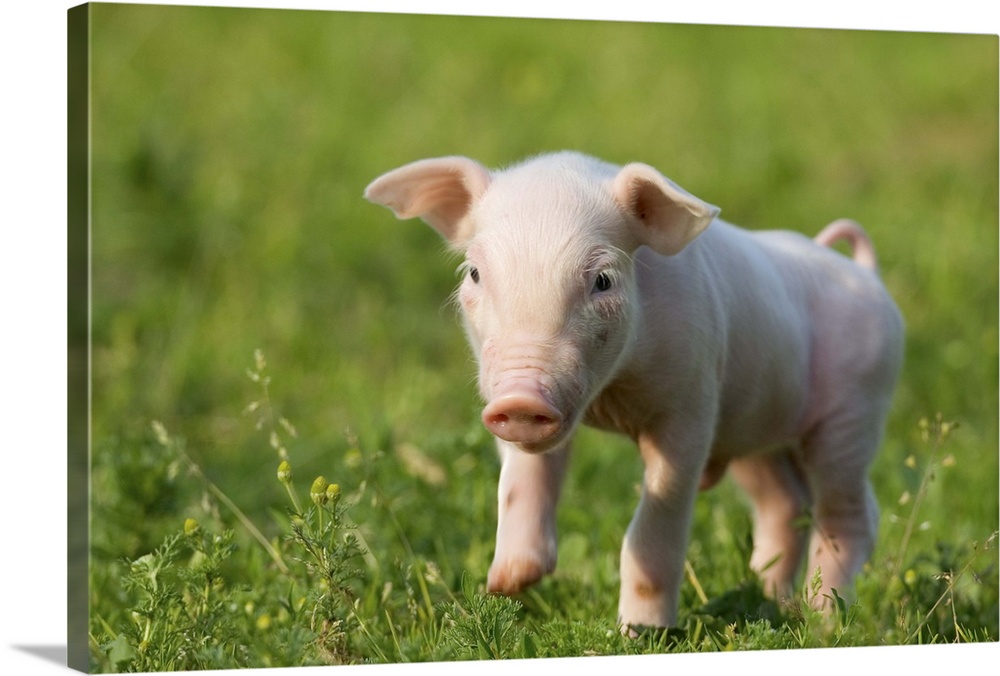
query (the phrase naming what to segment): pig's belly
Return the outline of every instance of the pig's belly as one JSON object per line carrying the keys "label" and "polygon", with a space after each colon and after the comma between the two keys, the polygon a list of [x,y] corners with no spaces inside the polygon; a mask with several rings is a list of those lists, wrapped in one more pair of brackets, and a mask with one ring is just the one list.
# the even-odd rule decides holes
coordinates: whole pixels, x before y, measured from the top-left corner
{"label": "pig's belly", "polygon": [[701,488],[709,488],[721,479],[729,462],[736,458],[769,453],[795,448],[799,445],[802,434],[802,425],[808,406],[808,384],[804,372],[793,375],[777,378],[770,387],[758,388],[754,393],[738,392],[723,399],[709,456],[701,483]]}

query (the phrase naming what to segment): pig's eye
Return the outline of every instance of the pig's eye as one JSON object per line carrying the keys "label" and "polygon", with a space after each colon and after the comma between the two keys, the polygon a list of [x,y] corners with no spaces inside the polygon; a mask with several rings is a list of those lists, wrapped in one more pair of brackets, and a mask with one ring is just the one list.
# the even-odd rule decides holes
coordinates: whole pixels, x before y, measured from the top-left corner
{"label": "pig's eye", "polygon": [[612,280],[610,274],[607,272],[599,272],[595,278],[593,290],[596,292],[601,292],[609,290],[612,285]]}
{"label": "pig's eye", "polygon": [[479,269],[473,266],[469,266],[468,273],[474,283],[478,284],[480,280],[480,275],[478,270]]}

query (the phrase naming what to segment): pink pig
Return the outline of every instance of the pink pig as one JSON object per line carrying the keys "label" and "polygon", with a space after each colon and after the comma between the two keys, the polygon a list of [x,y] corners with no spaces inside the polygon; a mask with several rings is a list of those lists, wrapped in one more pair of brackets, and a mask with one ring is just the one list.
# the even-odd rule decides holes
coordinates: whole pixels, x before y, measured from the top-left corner
{"label": "pink pig", "polygon": [[[496,552],[487,581],[488,590],[513,595],[553,571],[556,564],[556,508],[573,433],[580,422],[627,435],[636,442],[645,465],[640,502],[627,531],[621,552],[619,618],[622,631],[675,625],[693,504],[699,489],[714,485],[728,468],[752,500],[754,519],[752,566],[772,597],[790,597],[804,553],[811,575],[818,567],[823,584],[816,605],[827,605],[834,589],[844,598],[875,544],[878,509],[866,471],[878,447],[902,359],[903,320],[878,277],[872,245],[858,224],[841,219],[812,239],[792,232],[748,232],[717,219],[719,209],[691,195],[646,164],[617,167],[575,152],[539,156],[502,171],[492,171],[465,157],[419,160],[383,175],[368,186],[365,198],[392,209],[399,218],[421,217],[464,256],[464,278],[457,293],[470,343],[478,358],[483,423],[496,436],[501,462]],[[826,247],[838,238],[850,240],[853,260]],[[798,522],[807,509],[814,515],[812,537]]]}

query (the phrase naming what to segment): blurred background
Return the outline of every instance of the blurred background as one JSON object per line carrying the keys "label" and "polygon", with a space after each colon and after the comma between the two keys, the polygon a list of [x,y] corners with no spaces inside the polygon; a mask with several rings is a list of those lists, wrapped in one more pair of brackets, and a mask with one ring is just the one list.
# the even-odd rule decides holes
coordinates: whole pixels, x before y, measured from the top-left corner
{"label": "blurred background", "polygon": [[[934,520],[926,541],[981,539],[997,528],[998,93],[996,36],[904,33],[99,4],[92,6],[92,184],[94,528],[98,559],[135,555],[160,539],[159,520],[175,528],[182,509],[159,484],[142,487],[143,459],[133,460],[134,499],[145,505],[144,517],[114,510],[122,464],[133,446],[149,443],[151,421],[160,420],[211,478],[265,528],[284,491],[272,476],[278,460],[245,408],[261,391],[246,375],[261,348],[272,376],[269,400],[298,430],[288,449],[305,477],[320,473],[349,487],[365,480],[371,459],[384,454],[382,481],[413,547],[439,559],[447,577],[469,568],[484,576],[492,545],[496,460],[478,418],[474,365],[449,298],[459,261],[446,253],[436,233],[418,221],[402,222],[362,199],[362,190],[376,175],[418,158],[460,153],[497,167],[546,150],[577,149],[617,163],[646,161],[704,200],[721,206],[724,219],[751,229],[785,228],[813,235],[836,217],[853,217],[867,228],[876,245],[884,279],[907,321],[907,360],[882,452],[873,470],[889,533],[895,501],[921,479],[905,462],[918,446],[917,420],[940,413],[961,425],[948,446],[956,462],[936,480],[927,503]],[[626,440],[587,430],[581,434],[560,517],[567,538],[560,565],[594,561],[611,577],[641,471],[637,454]],[[699,504],[697,532],[711,532],[740,499],[727,481]],[[418,449],[420,461],[444,470],[444,488],[406,468],[400,448]],[[386,526],[383,513],[358,506],[373,549]]]}

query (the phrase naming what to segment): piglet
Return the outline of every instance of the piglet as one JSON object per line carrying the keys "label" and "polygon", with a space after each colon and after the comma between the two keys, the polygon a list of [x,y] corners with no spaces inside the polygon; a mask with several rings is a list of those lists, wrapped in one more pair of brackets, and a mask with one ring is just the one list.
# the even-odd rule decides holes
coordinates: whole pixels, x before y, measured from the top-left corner
{"label": "piglet", "polygon": [[[878,509],[866,471],[878,447],[902,359],[903,322],[878,276],[871,242],[857,223],[837,220],[813,240],[791,231],[749,232],[717,219],[719,209],[693,196],[646,164],[612,165],[576,152],[537,156],[505,170],[493,171],[464,156],[420,160],[386,173],[366,187],[366,199],[389,208],[401,219],[421,217],[464,257],[464,277],[457,294],[467,334],[478,361],[483,423],[496,437],[501,463],[496,551],[487,579],[488,590],[513,595],[553,571],[556,564],[556,507],[573,433],[581,423],[622,433],[636,442],[644,464],[640,501],[623,540],[618,621],[623,632],[675,625],[695,494],[718,481],[727,469],[748,495],[755,515],[750,566],[759,574],[766,592],[778,599],[791,596],[802,559],[807,558],[810,578],[818,568],[823,583],[814,602],[823,607],[836,593],[845,598],[875,543]],[[854,251],[851,259],[825,245],[846,238]],[[812,516],[811,533],[800,524],[807,510]]]}

